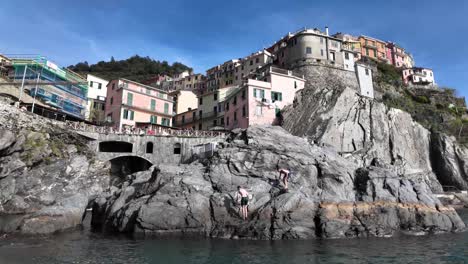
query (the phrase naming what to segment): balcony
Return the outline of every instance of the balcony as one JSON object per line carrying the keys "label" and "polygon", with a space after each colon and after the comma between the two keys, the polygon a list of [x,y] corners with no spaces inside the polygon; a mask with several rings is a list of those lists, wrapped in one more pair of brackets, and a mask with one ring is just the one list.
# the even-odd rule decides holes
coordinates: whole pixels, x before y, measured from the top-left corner
{"label": "balcony", "polygon": [[376,49],[377,49],[377,45],[372,43],[366,42],[363,46],[367,48]]}

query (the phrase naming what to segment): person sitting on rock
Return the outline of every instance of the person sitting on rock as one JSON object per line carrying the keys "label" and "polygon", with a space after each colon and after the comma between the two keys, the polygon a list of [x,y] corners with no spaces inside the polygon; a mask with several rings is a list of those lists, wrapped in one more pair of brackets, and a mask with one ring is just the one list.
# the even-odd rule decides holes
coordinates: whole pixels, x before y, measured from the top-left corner
{"label": "person sitting on rock", "polygon": [[242,220],[246,220],[248,215],[248,209],[249,193],[243,188],[240,187],[242,186],[237,186],[237,190],[238,190],[235,196],[235,200],[238,201],[239,201],[240,198],[240,206],[241,204],[239,215],[244,219]]}
{"label": "person sitting on rock", "polygon": [[286,190],[288,190],[288,183],[290,172],[290,170],[283,168],[279,168],[278,170],[279,174],[279,178],[283,183],[285,191]]}

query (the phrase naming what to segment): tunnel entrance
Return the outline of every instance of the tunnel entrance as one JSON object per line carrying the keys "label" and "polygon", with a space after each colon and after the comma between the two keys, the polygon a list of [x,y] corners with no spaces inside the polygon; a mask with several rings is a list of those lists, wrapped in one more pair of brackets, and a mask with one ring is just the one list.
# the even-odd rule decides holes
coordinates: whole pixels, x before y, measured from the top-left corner
{"label": "tunnel entrance", "polygon": [[105,141],[99,143],[99,152],[109,152],[128,153],[132,153],[133,146],[131,143],[120,141]]}
{"label": "tunnel entrance", "polygon": [[152,165],[152,163],[145,159],[140,157],[134,156],[123,156],[110,160],[111,164],[111,185],[117,185],[125,180],[126,176],[132,174],[136,172],[148,170]]}

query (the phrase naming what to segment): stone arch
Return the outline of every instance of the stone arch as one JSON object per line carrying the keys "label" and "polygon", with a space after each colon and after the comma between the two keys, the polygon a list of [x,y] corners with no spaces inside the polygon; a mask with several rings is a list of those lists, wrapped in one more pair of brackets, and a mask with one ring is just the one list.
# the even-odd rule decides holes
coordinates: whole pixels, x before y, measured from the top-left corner
{"label": "stone arch", "polygon": [[152,154],[153,153],[154,145],[152,142],[147,142],[146,145],[146,149],[145,153],[150,154]]}
{"label": "stone arch", "polygon": [[133,144],[128,142],[122,141],[104,141],[99,143],[99,152],[106,152],[125,153],[132,153],[133,149]]}
{"label": "stone arch", "polygon": [[111,177],[113,185],[117,184],[122,181],[125,180],[125,176],[132,174],[136,172],[148,170],[152,166],[152,162],[144,158],[139,156],[127,155],[123,155],[110,159],[109,161],[111,165]]}
{"label": "stone arch", "polygon": [[175,143],[174,145],[173,154],[178,155],[182,154],[181,153],[181,144],[179,143]]}

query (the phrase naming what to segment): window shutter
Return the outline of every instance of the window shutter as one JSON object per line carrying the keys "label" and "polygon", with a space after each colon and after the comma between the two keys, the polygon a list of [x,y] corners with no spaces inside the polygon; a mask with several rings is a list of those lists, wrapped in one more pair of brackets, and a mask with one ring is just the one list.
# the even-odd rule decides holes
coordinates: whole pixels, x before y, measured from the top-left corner
{"label": "window shutter", "polygon": [[264,90],[260,90],[260,96],[261,98],[265,98],[265,91]]}
{"label": "window shutter", "polygon": [[253,97],[256,98],[257,91],[258,90],[254,88],[253,91]]}
{"label": "window shutter", "polygon": [[134,111],[129,111],[130,113],[130,120],[134,120]]}
{"label": "window shutter", "polygon": [[167,103],[165,103],[164,108],[164,113],[167,114],[169,113],[169,104]]}
{"label": "window shutter", "polygon": [[128,93],[127,96],[127,105],[132,106],[133,100],[133,95],[132,93]]}
{"label": "window shutter", "polygon": [[156,100],[152,99],[151,100],[151,110],[154,111],[155,111],[156,104]]}

